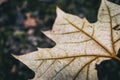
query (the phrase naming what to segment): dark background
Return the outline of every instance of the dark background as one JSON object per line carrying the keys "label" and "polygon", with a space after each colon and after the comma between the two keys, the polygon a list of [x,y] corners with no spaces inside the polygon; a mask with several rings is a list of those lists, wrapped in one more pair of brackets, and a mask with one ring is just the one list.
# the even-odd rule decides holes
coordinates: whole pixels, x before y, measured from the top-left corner
{"label": "dark background", "polygon": [[[44,31],[52,29],[52,26],[56,17],[56,11],[55,13],[56,7],[57,6],[58,6],[63,10],[70,13],[77,15],[82,18],[85,17],[89,20],[88,21],[92,23],[97,21],[97,17],[98,11],[100,4],[101,0],[0,0],[0,80],[27,80],[34,77],[35,73],[22,63],[11,56],[11,53],[18,55],[23,55],[23,54],[37,50],[37,47],[39,47],[43,48],[48,47],[50,48],[55,46],[55,42],[51,40],[42,33],[41,31]],[[116,60],[112,59],[101,62],[102,63],[98,65],[96,65],[96,68],[98,72],[98,76],[99,80],[120,80],[120,62]],[[37,24],[33,27],[30,26],[26,27],[25,28],[24,23],[27,19],[26,14],[29,13],[31,14],[31,19],[37,20]],[[120,0],[109,0],[115,3],[120,5]],[[29,29],[35,31],[31,34],[28,34]],[[120,52],[120,51],[118,52],[119,54]]]}

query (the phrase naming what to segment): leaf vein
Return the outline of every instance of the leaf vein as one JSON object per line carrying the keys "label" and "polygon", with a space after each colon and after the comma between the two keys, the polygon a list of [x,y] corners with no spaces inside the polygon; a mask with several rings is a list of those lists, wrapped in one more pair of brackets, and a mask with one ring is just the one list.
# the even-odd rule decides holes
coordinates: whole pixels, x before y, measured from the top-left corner
{"label": "leaf vein", "polygon": [[82,69],[81,67],[80,69],[74,77],[73,80],[77,80],[76,79],[79,75],[82,70],[88,65],[98,58],[99,57],[96,57],[94,58],[88,62],[84,65],[83,65]]}
{"label": "leaf vein", "polygon": [[65,18],[69,23],[70,24],[74,27],[79,30],[83,33],[94,41],[100,46],[107,52],[108,52],[109,55],[112,55],[111,51],[110,51],[104,46],[94,38],[83,30],[82,30],[77,26],[71,22],[67,19]]}

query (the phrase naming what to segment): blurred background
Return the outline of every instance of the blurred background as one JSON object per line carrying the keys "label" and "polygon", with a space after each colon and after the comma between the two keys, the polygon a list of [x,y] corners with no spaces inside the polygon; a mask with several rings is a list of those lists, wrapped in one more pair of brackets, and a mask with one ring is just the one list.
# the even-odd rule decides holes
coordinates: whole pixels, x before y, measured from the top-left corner
{"label": "blurred background", "polygon": [[[30,79],[34,77],[35,73],[22,63],[11,56],[11,54],[22,55],[26,53],[27,53],[38,50],[37,49],[37,47],[46,48],[50,48],[54,47],[56,43],[43,34],[41,31],[51,30],[55,19],[56,17],[56,6],[58,6],[63,10],[66,12],[71,13],[78,16],[82,18],[85,17],[87,18],[89,22],[93,23],[97,21],[97,17],[98,11],[101,1],[102,0],[0,0],[0,80],[26,80]],[[100,64],[95,66],[98,71],[98,74],[99,80],[120,80],[120,69],[119,71],[120,66],[120,62],[113,59],[108,60],[104,61]],[[110,0],[110,1],[120,5],[120,0]],[[118,52],[119,54],[120,52],[120,51]],[[104,76],[103,74],[104,72]],[[114,72],[114,76],[113,74]]]}

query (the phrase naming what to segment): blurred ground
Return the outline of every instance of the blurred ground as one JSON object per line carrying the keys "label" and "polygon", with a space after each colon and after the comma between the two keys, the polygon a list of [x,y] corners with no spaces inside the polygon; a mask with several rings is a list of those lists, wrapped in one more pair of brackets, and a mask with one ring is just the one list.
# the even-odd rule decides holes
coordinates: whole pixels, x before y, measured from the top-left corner
{"label": "blurred ground", "polygon": [[[55,11],[56,7],[57,6],[58,6],[63,10],[70,13],[77,15],[80,17],[85,17],[87,18],[89,22],[96,22],[97,20],[97,15],[100,4],[101,1],[99,0],[0,0],[0,80],[28,80],[28,78],[32,78],[35,75],[33,71],[32,71],[28,68],[22,63],[15,59],[11,56],[11,53],[13,53],[17,55],[20,55],[37,50],[37,47],[39,47],[43,48],[48,47],[50,48],[55,46],[55,42],[50,39],[41,32],[42,31],[44,31],[52,29],[52,26],[54,22],[56,15]],[[120,4],[120,0],[109,0],[115,3]],[[98,73],[101,73],[101,65],[97,66],[97,68],[100,72]],[[99,80],[104,80],[102,79],[101,79]],[[118,61],[117,64],[119,63]]]}

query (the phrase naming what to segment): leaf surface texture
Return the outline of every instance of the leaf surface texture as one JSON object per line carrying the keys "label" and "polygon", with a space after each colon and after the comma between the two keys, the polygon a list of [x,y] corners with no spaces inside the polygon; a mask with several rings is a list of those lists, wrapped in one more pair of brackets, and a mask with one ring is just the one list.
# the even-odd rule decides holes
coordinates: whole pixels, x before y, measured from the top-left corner
{"label": "leaf surface texture", "polygon": [[81,19],[77,16],[70,14],[64,12],[57,7],[56,11],[57,13],[57,17],[53,26],[53,29],[50,31],[43,32],[44,34],[56,42],[56,46],[52,48],[38,48],[38,51],[32,52],[21,56],[17,56],[13,55],[13,56],[21,61],[34,71],[36,74],[33,80],[98,80],[96,67],[95,65],[106,59],[113,58],[120,60],[116,55],[117,55],[118,50],[120,47],[120,31],[112,29],[117,25],[120,25],[120,6],[116,4],[110,2],[106,0],[102,0],[98,16],[98,21],[95,23],[89,23],[85,18]]}

